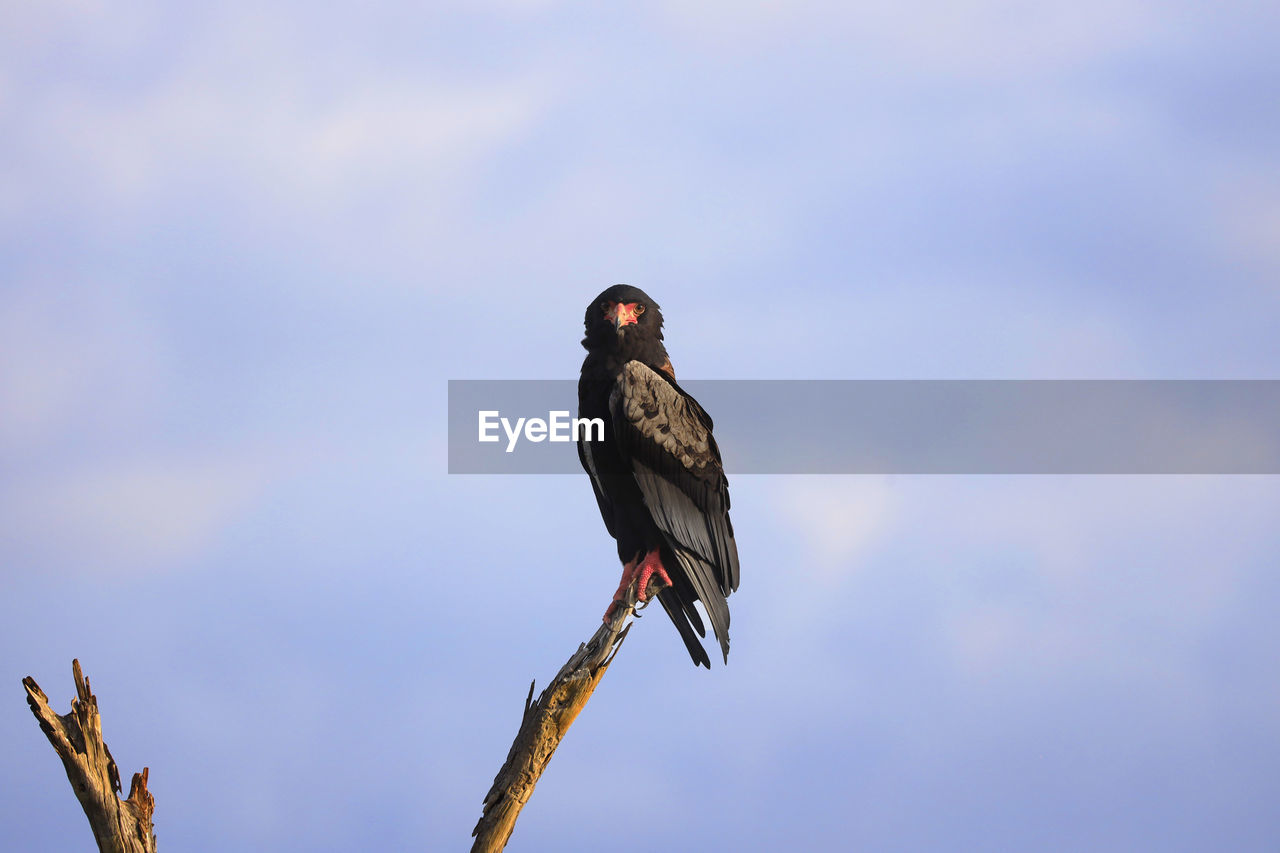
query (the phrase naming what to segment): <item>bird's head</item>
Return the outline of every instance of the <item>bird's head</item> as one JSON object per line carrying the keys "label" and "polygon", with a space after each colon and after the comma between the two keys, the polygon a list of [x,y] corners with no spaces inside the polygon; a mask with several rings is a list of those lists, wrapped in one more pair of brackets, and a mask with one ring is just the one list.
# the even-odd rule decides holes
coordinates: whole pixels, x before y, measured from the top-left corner
{"label": "bird's head", "polygon": [[659,306],[639,288],[619,283],[603,291],[587,308],[585,319],[586,336],[582,343],[589,351],[634,349],[646,342],[662,341],[662,318]]}

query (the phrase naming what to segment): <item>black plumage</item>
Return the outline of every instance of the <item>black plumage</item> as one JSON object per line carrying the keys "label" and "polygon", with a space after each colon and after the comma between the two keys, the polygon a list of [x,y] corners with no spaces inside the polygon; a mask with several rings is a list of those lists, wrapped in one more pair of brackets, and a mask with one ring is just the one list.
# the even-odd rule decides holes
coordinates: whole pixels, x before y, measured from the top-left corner
{"label": "black plumage", "polygon": [[710,415],[677,383],[664,344],[660,307],[638,288],[618,284],[604,291],[586,310],[584,347],[588,350],[579,382],[579,417],[604,419],[604,441],[578,440],[579,458],[589,475],[607,530],[617,541],[618,554],[626,570],[656,551],[672,583],[657,595],[697,665],[711,666],[699,637],[705,636],[704,622],[693,603],[700,600],[727,662],[729,615],[726,597],[739,586],[739,562],[729,515],[729,494]]}

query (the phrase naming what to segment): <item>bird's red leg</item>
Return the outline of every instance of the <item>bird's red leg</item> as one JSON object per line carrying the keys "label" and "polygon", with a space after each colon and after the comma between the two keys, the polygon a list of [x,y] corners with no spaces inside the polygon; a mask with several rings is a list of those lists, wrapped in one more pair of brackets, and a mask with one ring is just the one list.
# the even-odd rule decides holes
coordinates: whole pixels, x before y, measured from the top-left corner
{"label": "bird's red leg", "polygon": [[641,558],[638,556],[631,561],[624,564],[620,583],[611,603],[603,617],[603,622],[609,622],[620,601],[624,599],[627,588],[634,579]]}
{"label": "bird's red leg", "polygon": [[642,602],[647,600],[647,588],[651,578],[656,574],[668,586],[673,585],[670,577],[662,565],[658,549],[654,549],[624,565],[621,581],[613,599],[603,618],[603,622],[609,622],[619,603],[625,599],[626,590],[633,581],[637,581],[637,599]]}

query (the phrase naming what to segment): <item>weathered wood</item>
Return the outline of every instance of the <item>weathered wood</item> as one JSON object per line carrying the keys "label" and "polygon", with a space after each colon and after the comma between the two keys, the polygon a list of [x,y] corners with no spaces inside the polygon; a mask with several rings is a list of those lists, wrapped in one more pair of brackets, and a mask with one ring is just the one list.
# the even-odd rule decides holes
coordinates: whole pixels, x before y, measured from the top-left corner
{"label": "weathered wood", "polygon": [[[472,833],[475,838],[471,853],[498,853],[504,849],[512,833],[518,815],[533,793],[534,788],[557,747],[603,677],[631,626],[625,624],[636,608],[636,584],[634,580],[609,622],[602,625],[588,641],[580,646],[536,700],[532,702],[533,686],[531,682],[520,727],[507,757],[483,803],[483,813]],[[649,579],[647,591],[649,602],[665,584],[655,575]]]}
{"label": "weathered wood", "polygon": [[29,705],[41,728],[60,757],[70,782],[90,823],[98,848],[103,853],[155,853],[156,843],[152,822],[155,801],[147,788],[149,768],[133,775],[128,797],[122,802],[117,795],[121,788],[118,768],[102,737],[101,722],[96,700],[77,660],[73,660],[73,672],[77,694],[69,714],[60,716],[50,708],[47,697],[30,675],[23,679]]}

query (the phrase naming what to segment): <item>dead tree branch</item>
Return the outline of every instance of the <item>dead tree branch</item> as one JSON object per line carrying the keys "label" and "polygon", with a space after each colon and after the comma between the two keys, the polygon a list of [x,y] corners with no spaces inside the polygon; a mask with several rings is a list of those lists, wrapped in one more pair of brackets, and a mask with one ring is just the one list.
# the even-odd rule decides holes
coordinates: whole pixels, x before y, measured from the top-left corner
{"label": "dead tree branch", "polygon": [[[599,683],[630,628],[626,623],[636,606],[636,585],[633,581],[609,622],[602,625],[588,641],[580,646],[536,700],[532,702],[533,686],[531,682],[520,727],[506,760],[484,800],[483,813],[472,833],[475,838],[471,853],[498,853],[506,847],[518,816],[559,744]],[[656,576],[650,579],[647,590],[650,602],[664,584]]]}
{"label": "dead tree branch", "polygon": [[103,853],[155,853],[156,841],[151,820],[155,801],[147,789],[148,767],[133,775],[129,795],[123,802],[116,795],[121,789],[119,771],[102,737],[97,701],[90,688],[89,680],[83,676],[78,659],[72,661],[77,694],[70,713],[64,716],[56,714],[50,707],[46,696],[32,677],[23,678],[29,705],[41,728],[60,757],[70,782],[90,823],[98,848]]}

